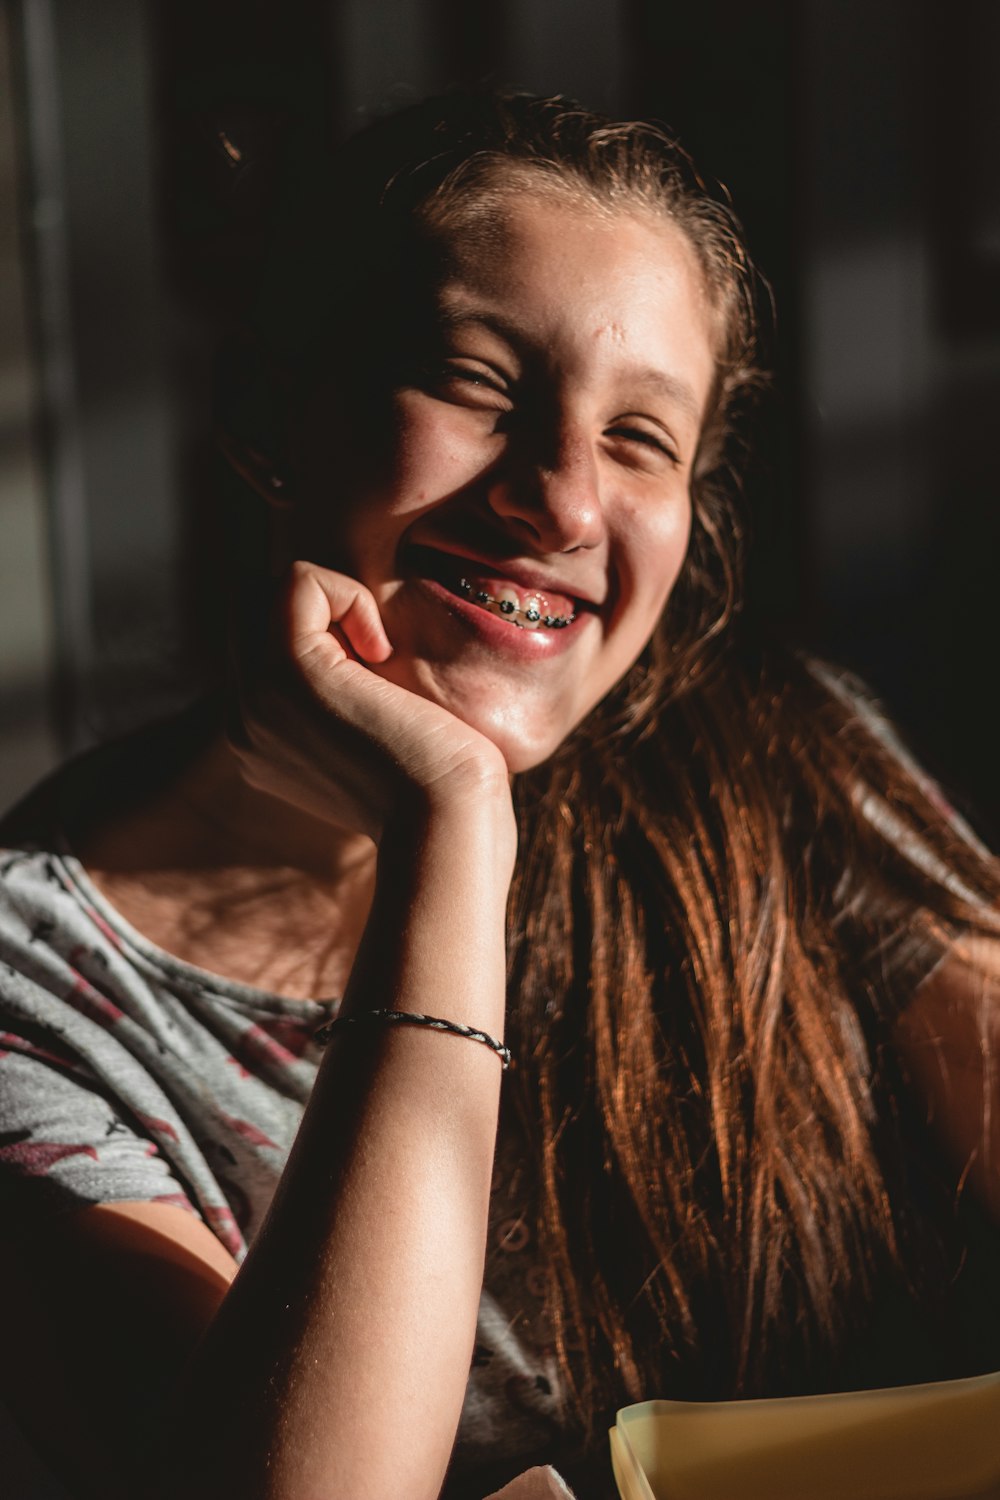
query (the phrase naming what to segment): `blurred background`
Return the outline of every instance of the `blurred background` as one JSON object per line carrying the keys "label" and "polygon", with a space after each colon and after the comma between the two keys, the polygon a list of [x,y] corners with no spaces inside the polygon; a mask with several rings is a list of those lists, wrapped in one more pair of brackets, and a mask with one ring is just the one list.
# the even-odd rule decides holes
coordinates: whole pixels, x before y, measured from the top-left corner
{"label": "blurred background", "polygon": [[569,94],[614,113],[659,117],[679,133],[705,172],[728,185],[777,300],[776,393],[766,417],[751,491],[756,537],[751,581],[756,608],[799,638],[851,666],[876,687],[931,767],[989,838],[1000,838],[1000,781],[994,732],[1000,539],[1000,4],[995,0],[686,0],[193,0],[1,0],[0,46],[0,805],[6,805],[64,754],[186,700],[202,656],[206,529],[216,475],[209,420],[213,350],[238,316],[262,244],[276,165],[291,137],[335,141],[375,114],[452,84],[486,80]]}

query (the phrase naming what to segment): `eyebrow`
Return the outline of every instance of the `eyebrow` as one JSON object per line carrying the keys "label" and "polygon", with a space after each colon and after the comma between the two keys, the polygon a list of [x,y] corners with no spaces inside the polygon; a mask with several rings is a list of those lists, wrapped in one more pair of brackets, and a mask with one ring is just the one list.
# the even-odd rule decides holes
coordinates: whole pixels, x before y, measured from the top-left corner
{"label": "eyebrow", "polygon": [[[629,366],[622,371],[622,382],[632,388],[640,388],[669,401],[684,410],[695,423],[700,423],[702,416],[701,406],[691,385],[683,378],[653,367]],[[524,351],[528,343],[521,331],[500,312],[487,312],[439,303],[436,308],[437,320],[443,328],[453,328],[466,325],[477,325],[500,335],[516,350]]]}
{"label": "eyebrow", "polygon": [[520,347],[526,344],[526,340],[515,324],[506,319],[502,313],[486,312],[439,302],[435,308],[437,321],[444,327],[450,328],[468,324],[480,325],[491,331],[499,333],[515,347]]}
{"label": "eyebrow", "polygon": [[662,396],[685,410],[696,423],[700,421],[702,414],[701,407],[690,384],[682,378],[654,368],[629,368],[624,374],[630,386],[642,387]]}

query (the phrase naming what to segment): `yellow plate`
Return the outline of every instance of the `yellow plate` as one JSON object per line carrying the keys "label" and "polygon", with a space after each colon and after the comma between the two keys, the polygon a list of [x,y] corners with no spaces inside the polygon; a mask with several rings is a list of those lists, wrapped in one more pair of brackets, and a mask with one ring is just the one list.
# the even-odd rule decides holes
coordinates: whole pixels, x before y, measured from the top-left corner
{"label": "yellow plate", "polygon": [[787,1399],[710,1403],[652,1401],[621,1409],[611,1436],[612,1462],[622,1500],[1000,1500],[1000,1373],[963,1380],[873,1391]]}

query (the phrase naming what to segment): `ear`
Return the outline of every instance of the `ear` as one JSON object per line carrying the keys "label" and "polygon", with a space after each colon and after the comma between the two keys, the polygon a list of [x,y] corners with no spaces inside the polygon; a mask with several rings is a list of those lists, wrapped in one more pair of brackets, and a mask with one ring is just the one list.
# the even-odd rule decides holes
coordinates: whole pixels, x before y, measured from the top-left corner
{"label": "ear", "polygon": [[231,468],[271,506],[285,510],[292,505],[291,461],[289,436],[293,398],[291,377],[268,356],[256,341],[243,337],[229,340],[220,351],[216,365],[215,397],[216,439],[220,449]]}
{"label": "ear", "polygon": [[286,473],[281,473],[279,464],[271,455],[260,452],[223,427],[216,426],[216,439],[219,449],[234,472],[247,483],[271,506],[278,509],[288,509],[292,507],[291,489]]}

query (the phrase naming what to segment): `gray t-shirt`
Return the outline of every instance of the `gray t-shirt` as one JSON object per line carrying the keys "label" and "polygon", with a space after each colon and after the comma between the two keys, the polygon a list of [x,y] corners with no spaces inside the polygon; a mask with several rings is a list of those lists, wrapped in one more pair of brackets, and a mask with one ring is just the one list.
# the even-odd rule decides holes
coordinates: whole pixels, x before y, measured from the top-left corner
{"label": "gray t-shirt", "polygon": [[[238,1261],[261,1225],[296,1132],[320,1059],[313,1031],[335,1011],[336,1001],[292,1001],[218,977],[168,956],[123,921],[57,839],[0,853],[0,1223],[15,1227],[91,1204],[131,1201],[167,1202],[200,1217]],[[455,1484],[481,1496],[500,1477],[546,1458],[561,1447],[565,1425],[556,1362],[544,1329],[543,1281],[520,1183],[525,1170],[514,1141],[501,1139],[494,1180],[487,1268],[473,1363],[454,1460]]]}
{"label": "gray t-shirt", "polygon": [[[170,1202],[201,1217],[238,1261],[258,1230],[284,1165],[319,1064],[313,1032],[335,1009],[335,1001],[292,1002],[181,963],[145,940],[110,907],[58,839],[44,838],[0,854],[0,1223],[34,1222],[87,1204],[134,1200]],[[586,1496],[614,1493],[609,1479],[576,1445],[543,1307],[546,1275],[535,1241],[530,1205],[537,1175],[511,1128],[502,1127],[498,1144],[485,1279],[474,1357],[456,1450],[451,1500],[481,1496],[509,1475],[552,1456]],[[872,958],[884,985],[909,994],[941,952],[903,914],[874,932]],[[857,788],[857,810],[891,849],[971,902],[978,900],[894,814],[890,804]],[[933,794],[878,712],[837,675],[814,663],[815,674]],[[838,924],[865,924],[886,899],[870,888],[877,870],[846,873],[835,898]],[[943,806],[958,837],[976,843],[967,827]]]}

